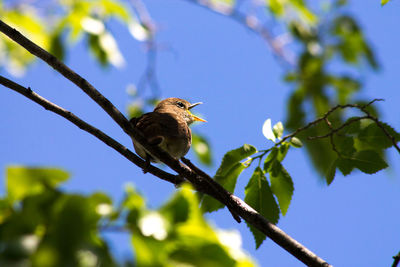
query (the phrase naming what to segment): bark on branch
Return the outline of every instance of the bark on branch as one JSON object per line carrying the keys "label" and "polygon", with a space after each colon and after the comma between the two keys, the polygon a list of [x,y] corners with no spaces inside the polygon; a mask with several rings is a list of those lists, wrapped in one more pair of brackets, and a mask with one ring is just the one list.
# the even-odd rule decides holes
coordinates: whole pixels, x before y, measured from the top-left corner
{"label": "bark on branch", "polygon": [[[87,94],[128,134],[142,145],[147,150],[180,175],[178,177],[184,177],[193,184],[196,189],[215,198],[227,206],[232,213],[239,216],[265,234],[275,242],[305,264],[309,266],[330,266],[329,264],[288,235],[279,228],[267,220],[256,211],[239,198],[231,194],[202,171],[187,161],[185,162],[193,167],[191,168],[177,160],[173,158],[167,153],[156,147],[149,145],[141,133],[136,131],[120,111],[106,98],[87,81],[64,64],[55,57],[0,20],[0,31],[34,55],[40,58],[80,88]],[[1,76],[0,83],[9,88],[13,89],[46,108],[64,117],[82,129],[94,135],[108,145],[112,147],[142,169],[143,167],[143,161],[126,148],[104,133],[83,121],[70,112],[57,106],[36,94],[30,89],[17,84]],[[152,166],[150,172],[158,177],[176,184],[181,182],[177,176],[162,171]]]}

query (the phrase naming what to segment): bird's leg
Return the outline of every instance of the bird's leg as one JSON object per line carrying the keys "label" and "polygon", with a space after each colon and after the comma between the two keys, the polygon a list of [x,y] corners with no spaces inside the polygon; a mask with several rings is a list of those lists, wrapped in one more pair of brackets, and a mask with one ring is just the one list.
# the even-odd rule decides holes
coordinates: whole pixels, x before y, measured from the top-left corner
{"label": "bird's leg", "polygon": [[[153,146],[157,146],[161,144],[163,141],[165,139],[161,136],[157,136],[148,140],[149,144]],[[146,153],[145,164],[144,168],[143,169],[143,173],[147,173],[150,166],[151,160],[153,159],[152,156]]]}
{"label": "bird's leg", "polygon": [[148,171],[150,166],[151,160],[150,162],[151,156],[147,154],[146,153],[145,164],[142,170],[145,175]]}

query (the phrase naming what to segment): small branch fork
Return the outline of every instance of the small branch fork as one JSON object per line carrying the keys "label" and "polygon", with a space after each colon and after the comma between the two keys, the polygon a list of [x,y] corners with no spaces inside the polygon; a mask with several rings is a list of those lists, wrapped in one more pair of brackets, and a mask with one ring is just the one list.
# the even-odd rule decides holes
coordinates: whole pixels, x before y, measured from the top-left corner
{"label": "small branch fork", "polygon": [[[0,31],[34,55],[40,58],[84,91],[89,96],[134,140],[138,142],[147,150],[180,175],[172,175],[153,166],[149,167],[148,171],[154,175],[173,184],[178,185],[183,181],[183,177],[192,183],[195,188],[199,191],[214,197],[228,207],[237,221],[242,218],[262,232],[287,251],[308,266],[330,266],[327,262],[322,259],[270,222],[239,198],[233,195],[212,179],[206,174],[187,160],[183,159],[186,165],[175,159],[159,148],[148,144],[146,139],[135,129],[117,108],[87,81],[53,56],[2,21],[0,19]],[[31,90],[0,76],[0,84],[13,90],[25,96],[35,102],[41,105],[46,109],[54,112],[70,121],[80,128],[92,134],[109,146],[113,148],[140,168],[144,167],[145,162],[116,141],[96,128],[80,119],[72,113],[54,104],[35,93]]]}
{"label": "small branch fork", "polygon": [[[364,105],[354,104],[338,105],[332,108],[321,117],[309,123],[303,127],[299,128],[292,133],[282,138],[279,142],[274,145],[278,146],[287,140],[297,135],[301,132],[323,121],[327,124],[331,131],[326,134],[319,136],[312,136],[307,138],[310,140],[318,139],[330,137],[331,138],[331,142],[335,151],[335,147],[332,139],[334,134],[338,132],[351,124],[364,119],[369,119],[375,122],[379,128],[381,128],[384,133],[391,141],[398,152],[400,153],[400,148],[395,139],[395,137],[390,134],[379,119],[372,115],[367,109],[367,107],[378,101],[385,101],[382,99],[375,99]],[[331,124],[328,119],[329,115],[330,115],[335,111],[339,109],[345,109],[348,108],[356,108],[362,111],[366,116],[357,117],[347,121],[337,128],[333,128]]]}

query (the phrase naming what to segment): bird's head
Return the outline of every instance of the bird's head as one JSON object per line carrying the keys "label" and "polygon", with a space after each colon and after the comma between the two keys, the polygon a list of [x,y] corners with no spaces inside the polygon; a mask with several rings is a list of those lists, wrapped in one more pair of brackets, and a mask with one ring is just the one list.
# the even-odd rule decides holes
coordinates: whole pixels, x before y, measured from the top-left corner
{"label": "bird's head", "polygon": [[167,98],[162,101],[155,107],[154,111],[157,112],[172,113],[176,114],[184,119],[188,125],[189,125],[195,121],[199,121],[206,122],[205,120],[198,117],[194,115],[190,112],[190,109],[200,104],[202,104],[202,102],[198,102],[193,104],[191,104],[187,101],[183,99],[177,98]]}

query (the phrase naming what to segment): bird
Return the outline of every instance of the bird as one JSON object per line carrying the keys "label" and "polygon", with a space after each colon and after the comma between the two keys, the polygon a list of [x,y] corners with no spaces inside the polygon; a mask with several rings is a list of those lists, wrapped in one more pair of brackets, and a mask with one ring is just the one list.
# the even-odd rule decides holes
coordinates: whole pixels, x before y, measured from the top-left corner
{"label": "bird", "polygon": [[[169,154],[169,155],[178,160],[187,154],[191,146],[192,137],[189,125],[196,121],[206,122],[205,120],[192,114],[190,110],[203,102],[199,102],[192,104],[185,100],[180,98],[170,97],[159,102],[152,112],[146,113],[139,117],[130,119],[130,122],[134,127],[142,133],[150,145],[158,146]],[[143,170],[146,173],[151,161],[157,163],[161,161],[158,159],[143,148],[137,141],[133,140],[134,149],[139,156],[146,160],[146,164]]]}

